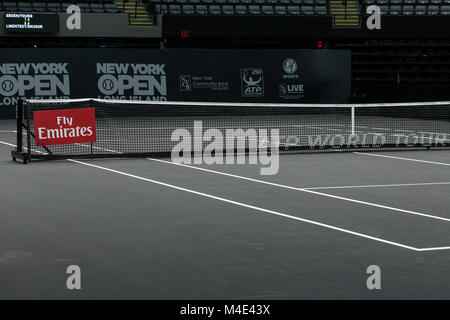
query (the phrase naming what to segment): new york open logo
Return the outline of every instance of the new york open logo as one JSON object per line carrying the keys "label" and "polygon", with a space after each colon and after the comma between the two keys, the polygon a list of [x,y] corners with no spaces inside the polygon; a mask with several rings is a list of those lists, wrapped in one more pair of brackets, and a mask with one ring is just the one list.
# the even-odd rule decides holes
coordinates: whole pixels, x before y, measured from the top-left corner
{"label": "new york open logo", "polygon": [[57,99],[67,99],[70,95],[70,80],[69,73],[67,69],[68,63],[6,63],[0,65],[0,105],[15,105],[21,97],[25,96],[29,98],[37,98],[41,97]]}
{"label": "new york open logo", "polygon": [[98,88],[102,95],[98,98],[122,100],[120,99],[137,100],[152,100],[163,101],[167,100],[167,92],[165,64],[155,64],[101,63],[97,63],[97,74],[100,75],[98,79]]}
{"label": "new york open logo", "polygon": [[103,89],[104,89],[104,93],[105,92],[111,91],[114,87],[114,83],[113,80],[109,79],[104,79],[101,84]]}
{"label": "new york open logo", "polygon": [[1,94],[5,95],[9,95],[12,90],[13,92],[14,86],[14,85],[13,81],[5,77],[4,77],[3,81],[1,84],[1,90],[2,88]]}

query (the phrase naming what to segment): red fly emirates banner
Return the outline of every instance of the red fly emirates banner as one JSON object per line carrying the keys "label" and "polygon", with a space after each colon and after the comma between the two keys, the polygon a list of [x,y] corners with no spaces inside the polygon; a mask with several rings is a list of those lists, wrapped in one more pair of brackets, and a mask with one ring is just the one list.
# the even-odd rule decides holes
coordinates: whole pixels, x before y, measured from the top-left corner
{"label": "red fly emirates banner", "polygon": [[37,146],[70,144],[81,143],[87,143],[96,142],[95,112],[95,108],[85,108],[81,109],[70,109],[60,110],[38,111],[34,112],[34,122],[36,141]]}

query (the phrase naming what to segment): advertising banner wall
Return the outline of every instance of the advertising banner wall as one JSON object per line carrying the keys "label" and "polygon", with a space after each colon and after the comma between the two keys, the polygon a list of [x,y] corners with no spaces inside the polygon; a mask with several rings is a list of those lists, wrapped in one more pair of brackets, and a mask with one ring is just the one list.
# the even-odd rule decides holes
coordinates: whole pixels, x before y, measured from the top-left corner
{"label": "advertising banner wall", "polygon": [[351,52],[344,50],[251,50],[181,49],[71,49],[39,48],[31,49],[9,48],[0,50],[0,118],[14,116],[14,107],[20,97],[33,98],[94,98],[168,101],[267,102],[316,103],[344,103],[350,95],[351,87]]}

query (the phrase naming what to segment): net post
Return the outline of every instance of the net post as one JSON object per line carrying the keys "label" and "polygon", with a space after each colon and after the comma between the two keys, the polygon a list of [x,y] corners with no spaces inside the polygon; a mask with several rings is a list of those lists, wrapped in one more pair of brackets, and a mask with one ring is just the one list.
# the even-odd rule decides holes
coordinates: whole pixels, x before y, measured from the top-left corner
{"label": "net post", "polygon": [[18,153],[22,153],[23,151],[23,120],[24,110],[23,112],[24,105],[24,101],[20,98],[16,107],[16,145],[16,152]]}
{"label": "net post", "polygon": [[24,106],[24,112],[26,121],[27,131],[27,151],[26,160],[24,157],[24,162],[25,164],[29,161],[31,160],[31,146],[30,121],[30,116],[29,112],[30,108],[28,103],[25,103]]}
{"label": "net post", "polygon": [[355,129],[356,121],[355,111],[355,107],[353,104],[351,107],[351,135],[354,136],[356,131]]}

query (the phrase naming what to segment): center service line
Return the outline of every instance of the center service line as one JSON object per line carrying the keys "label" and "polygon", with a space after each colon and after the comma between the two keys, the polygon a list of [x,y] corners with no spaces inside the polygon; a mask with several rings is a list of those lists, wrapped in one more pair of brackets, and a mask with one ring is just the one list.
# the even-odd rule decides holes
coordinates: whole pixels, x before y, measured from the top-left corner
{"label": "center service line", "polygon": [[312,190],[314,188],[301,188],[285,185],[270,182],[247,177],[222,172],[183,164],[176,163],[169,161],[158,159],[150,158],[146,158],[149,160],[168,164],[181,166],[193,169],[231,177],[254,182],[278,187],[288,189],[314,194],[322,196],[336,199],[380,208],[404,213],[414,215],[420,216],[428,218],[450,222],[450,219],[438,216],[397,208],[379,204],[364,201],[343,197],[320,192]]}
{"label": "center service line", "polygon": [[417,159],[400,157],[384,155],[382,154],[365,153],[359,152],[353,152],[354,154],[361,155],[377,157],[387,158],[391,159],[408,161],[424,163],[433,164],[439,165],[450,166],[450,163],[446,163],[440,162],[430,161]]}

